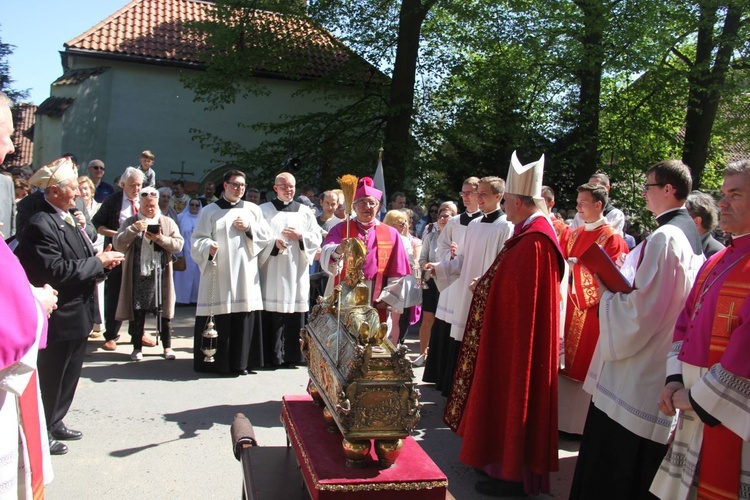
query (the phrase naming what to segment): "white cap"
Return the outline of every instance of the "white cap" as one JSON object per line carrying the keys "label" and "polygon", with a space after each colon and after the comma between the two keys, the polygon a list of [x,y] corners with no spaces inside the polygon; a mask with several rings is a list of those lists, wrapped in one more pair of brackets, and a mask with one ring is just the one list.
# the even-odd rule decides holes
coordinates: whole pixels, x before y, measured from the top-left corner
{"label": "white cap", "polygon": [[68,156],[59,158],[50,163],[39,168],[29,180],[31,185],[44,189],[58,184],[66,180],[78,178],[78,172],[77,168],[71,159]]}

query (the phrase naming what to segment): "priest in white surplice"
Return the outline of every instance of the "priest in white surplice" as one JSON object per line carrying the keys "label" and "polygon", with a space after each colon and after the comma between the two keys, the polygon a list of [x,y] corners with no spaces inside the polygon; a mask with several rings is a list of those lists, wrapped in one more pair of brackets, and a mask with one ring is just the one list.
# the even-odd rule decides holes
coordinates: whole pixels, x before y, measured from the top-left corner
{"label": "priest in white surplice", "polygon": [[665,360],[670,349],[676,320],[684,305],[698,270],[704,261],[700,236],[684,205],[692,183],[689,169],[679,160],[669,160],[655,164],[648,170],[643,190],[646,206],[656,217],[659,227],[627,256],[622,268],[623,274],[632,279],[634,291],[627,293],[613,293],[601,285],[601,298],[599,306],[600,335],[583,388],[594,395],[587,417],[572,486],[570,498],[646,498],[652,481],[666,450],[666,444],[672,419],[660,412],[657,405],[666,377]]}
{"label": "priest in white surplice", "polygon": [[[258,206],[242,200],[246,184],[245,174],[236,170],[229,170],[224,177],[224,190],[219,200],[204,207],[192,235],[191,255],[201,271],[194,337],[194,370],[199,371],[213,371],[225,374],[247,375],[252,367],[262,367],[264,362],[258,313],[263,307],[258,266],[258,257],[263,249],[272,242],[270,230]],[[218,333],[218,347],[213,364],[205,362],[201,347],[204,342],[202,336],[210,314],[214,315],[215,328]]]}
{"label": "priest in white surplice", "polygon": [[310,288],[309,269],[321,244],[322,236],[314,214],[310,208],[294,200],[296,181],[292,174],[285,172],[277,175],[273,188],[278,198],[259,206],[269,225],[274,243],[267,246],[260,255],[259,260],[264,307],[263,330],[265,364],[273,367],[299,365],[302,361],[298,334],[305,324],[305,314],[309,308],[309,294]]}
{"label": "priest in white surplice", "polygon": [[750,343],[750,296],[747,284],[750,280],[750,160],[729,164],[723,174],[722,198],[719,202],[722,230],[733,235],[727,247],[711,257],[702,269],[675,327],[673,346],[667,361],[667,380],[660,399],[660,407],[667,416],[679,413],[672,444],[650,491],[661,498],[680,499],[697,498],[750,498]]}
{"label": "priest in white surplice", "polygon": [[[432,329],[423,378],[424,382],[435,384],[435,389],[442,391],[446,395],[451,390],[452,382],[452,376],[446,376],[450,346],[453,341],[450,336],[450,325],[453,315],[454,307],[458,290],[458,283],[454,282],[446,288],[441,290],[435,314],[435,321]],[[466,211],[452,218],[446,225],[439,235],[436,253],[439,262],[446,262],[454,259],[464,244],[464,239],[469,223],[475,219],[482,216],[478,203],[477,191],[479,178],[471,176],[464,181],[459,194]]]}
{"label": "priest in white surplice", "polygon": [[[485,177],[479,180],[477,191],[478,205],[484,216],[472,221],[467,227],[463,247],[459,250],[454,259],[435,263],[429,263],[424,267],[433,269],[438,289],[442,291],[454,282],[456,282],[450,336],[452,340],[449,347],[446,370],[447,379],[451,381],[467,321],[467,317],[473,296],[470,288],[474,281],[481,277],[494,261],[506,241],[513,234],[513,224],[509,222],[500,205],[505,191],[505,181],[498,177]],[[451,390],[446,386],[446,392]]]}

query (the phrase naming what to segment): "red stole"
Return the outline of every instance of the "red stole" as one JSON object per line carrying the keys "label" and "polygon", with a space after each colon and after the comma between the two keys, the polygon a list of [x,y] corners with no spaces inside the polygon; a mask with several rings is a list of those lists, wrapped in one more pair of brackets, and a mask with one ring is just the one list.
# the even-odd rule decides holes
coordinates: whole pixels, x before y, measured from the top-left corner
{"label": "red stole", "polygon": [[44,498],[43,459],[42,444],[42,435],[40,427],[39,410],[37,391],[37,372],[34,370],[25,390],[18,400],[22,428],[25,435],[31,470],[31,482],[34,500],[40,500]]}
{"label": "red stole", "polygon": [[[698,489],[698,499],[712,499],[737,498],[739,493],[742,445],[742,439],[723,425],[712,427],[705,425],[701,450]],[[748,297],[748,288],[746,284],[750,281],[750,254],[742,258],[723,284],[719,294],[712,327],[708,363],[709,368],[720,362],[736,324],[738,317],[733,314]],[[702,290],[705,282],[715,266],[706,266],[696,282],[696,290]]]}

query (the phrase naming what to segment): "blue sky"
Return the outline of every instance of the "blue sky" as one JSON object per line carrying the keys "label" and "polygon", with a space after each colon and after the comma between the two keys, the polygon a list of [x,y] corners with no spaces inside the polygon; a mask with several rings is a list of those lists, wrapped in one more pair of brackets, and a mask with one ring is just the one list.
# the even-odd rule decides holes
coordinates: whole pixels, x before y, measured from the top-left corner
{"label": "blue sky", "polygon": [[19,90],[29,89],[29,102],[39,105],[49,95],[50,84],[63,73],[59,52],[63,50],[63,44],[81,34],[129,3],[129,0],[67,0],[63,1],[43,0],[3,0],[0,18],[0,39],[4,43],[15,45],[14,52],[8,59],[11,77],[14,81],[12,88]]}

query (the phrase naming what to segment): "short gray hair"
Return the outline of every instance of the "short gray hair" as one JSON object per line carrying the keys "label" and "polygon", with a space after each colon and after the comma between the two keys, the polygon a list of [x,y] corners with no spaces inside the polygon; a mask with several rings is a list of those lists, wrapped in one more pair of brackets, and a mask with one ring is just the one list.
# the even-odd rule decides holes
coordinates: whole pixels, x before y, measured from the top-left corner
{"label": "short gray hair", "polygon": [[172,189],[166,186],[165,186],[158,188],[159,195],[163,194],[167,194],[172,197],[173,193]]}
{"label": "short gray hair", "polygon": [[726,167],[723,172],[724,177],[731,175],[735,175],[739,174],[750,175],[750,160],[743,160],[735,162],[729,163]]}
{"label": "short gray hair", "polygon": [[124,187],[131,178],[135,176],[139,177],[142,182],[145,178],[143,171],[139,168],[131,167],[127,167],[124,172],[120,177],[120,186]]}
{"label": "short gray hair", "polygon": [[[715,201],[710,195],[697,191],[692,191],[688,196],[686,202],[686,207],[691,217],[701,217],[701,227],[707,231],[712,231],[718,226],[718,207]],[[750,167],[750,162],[747,163]]]}

